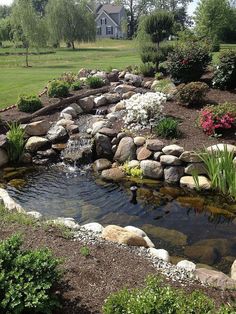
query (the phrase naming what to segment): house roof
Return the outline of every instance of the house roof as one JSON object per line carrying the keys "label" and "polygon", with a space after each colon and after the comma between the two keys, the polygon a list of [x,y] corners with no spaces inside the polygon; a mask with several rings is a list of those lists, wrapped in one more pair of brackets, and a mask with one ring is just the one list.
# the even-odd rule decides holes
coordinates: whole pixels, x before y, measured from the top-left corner
{"label": "house roof", "polygon": [[120,5],[105,4],[99,9],[98,14],[102,13],[101,12],[101,11],[105,11],[107,14],[120,13],[121,9],[122,11],[123,6],[121,5]]}
{"label": "house roof", "polygon": [[99,13],[96,18],[96,22],[98,20],[103,13],[117,26],[119,25],[115,22],[117,21],[114,21],[114,20],[106,11],[102,10],[100,11],[99,12]]}

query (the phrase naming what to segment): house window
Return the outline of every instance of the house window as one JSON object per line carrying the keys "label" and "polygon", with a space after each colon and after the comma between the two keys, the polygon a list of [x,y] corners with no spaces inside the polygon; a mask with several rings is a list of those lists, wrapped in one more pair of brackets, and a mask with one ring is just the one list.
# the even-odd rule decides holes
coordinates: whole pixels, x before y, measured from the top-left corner
{"label": "house window", "polygon": [[107,26],[106,29],[106,35],[113,35],[113,27],[111,26]]}
{"label": "house window", "polygon": [[102,26],[104,23],[106,26],[107,22],[107,19],[106,18],[102,18],[100,21]]}
{"label": "house window", "polygon": [[97,27],[97,35],[101,35],[101,27]]}

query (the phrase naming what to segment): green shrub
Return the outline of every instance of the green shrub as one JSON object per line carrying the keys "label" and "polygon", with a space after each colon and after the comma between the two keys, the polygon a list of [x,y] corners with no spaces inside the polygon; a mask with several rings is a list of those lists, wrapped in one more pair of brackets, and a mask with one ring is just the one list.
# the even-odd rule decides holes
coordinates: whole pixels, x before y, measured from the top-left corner
{"label": "green shrub", "polygon": [[20,159],[24,151],[25,142],[24,138],[25,134],[25,131],[16,123],[12,123],[10,124],[9,125],[9,130],[7,133],[7,141],[8,139],[7,146],[7,151],[9,159],[11,162],[15,163],[19,162]]}
{"label": "green shrub", "polygon": [[42,108],[42,103],[38,96],[34,95],[23,95],[19,97],[17,102],[17,106],[20,111],[28,113],[32,113]]}
{"label": "green shrub", "polygon": [[91,77],[87,78],[86,83],[89,87],[93,89],[99,88],[103,86],[104,86],[104,82],[101,78],[94,76],[96,77]]}
{"label": "green shrub", "polygon": [[69,84],[63,81],[58,80],[54,80],[48,84],[48,96],[51,97],[67,97],[69,93]]}
{"label": "green shrub", "polygon": [[22,241],[18,235],[16,235],[0,243],[0,305],[1,313],[52,313],[52,311],[59,304],[52,292],[53,286],[60,279],[60,274],[57,268],[59,264],[59,261],[53,257],[50,251],[46,249],[30,250],[24,251],[21,249]]}
{"label": "green shrub", "polygon": [[216,68],[214,74],[213,83],[213,87],[214,87],[222,89],[232,89],[236,87],[236,52],[232,50],[229,50],[222,52],[219,57],[219,63]]}
{"label": "green shrub", "polygon": [[140,65],[139,69],[141,74],[143,74],[144,77],[154,77],[155,73],[155,67],[150,63],[144,63]]}
{"label": "green shrub", "polygon": [[[120,291],[109,296],[103,307],[103,313],[106,314],[149,314],[188,314],[192,313],[199,314],[217,314],[223,313],[221,309],[217,310],[212,300],[200,292],[196,291],[186,294],[182,290],[178,290],[166,285],[164,286],[162,282],[156,277],[149,277],[144,288],[136,289],[129,291],[126,289]],[[234,314],[234,309],[228,308],[226,313]]]}
{"label": "green shrub", "polygon": [[74,73],[70,72],[66,72],[62,74],[58,79],[59,81],[63,81],[69,84],[70,85],[71,85],[78,80],[78,76]]}
{"label": "green shrub", "polygon": [[203,102],[207,92],[209,89],[208,85],[206,83],[198,82],[192,82],[179,87],[176,95],[177,101],[178,101],[182,104],[186,105],[187,106],[195,105],[199,105]]}
{"label": "green shrub", "polygon": [[76,91],[81,89],[82,87],[82,82],[81,81],[77,81],[73,83],[72,82],[71,89],[74,91]]}
{"label": "green shrub", "polygon": [[191,42],[187,42],[185,43],[181,43],[175,47],[174,51],[168,55],[168,71],[171,75],[174,80],[181,83],[185,83],[193,81],[198,81],[201,77],[206,69],[211,59],[210,54],[209,46],[204,43],[198,42],[199,43]]}
{"label": "green shrub", "polygon": [[166,117],[159,121],[159,122],[155,127],[154,129],[157,135],[162,137],[168,139],[178,138],[180,136],[180,132],[178,129],[178,125],[179,125],[178,121],[170,117]]}

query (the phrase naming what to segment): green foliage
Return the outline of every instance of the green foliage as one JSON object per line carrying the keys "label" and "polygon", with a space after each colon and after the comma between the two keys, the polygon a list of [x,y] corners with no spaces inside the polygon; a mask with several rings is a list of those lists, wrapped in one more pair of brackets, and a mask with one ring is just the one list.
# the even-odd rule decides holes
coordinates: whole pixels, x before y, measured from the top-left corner
{"label": "green foliage", "polygon": [[82,87],[82,82],[81,81],[77,81],[71,84],[71,89],[74,91],[80,90]]}
{"label": "green foliage", "polygon": [[80,250],[80,254],[85,257],[88,257],[90,254],[90,249],[86,246],[82,247]]}
{"label": "green foliage", "polygon": [[208,85],[206,83],[198,82],[192,82],[185,85],[179,87],[176,95],[177,101],[178,101],[186,106],[197,105],[201,105],[203,102],[207,92],[209,89]]}
{"label": "green foliage", "polygon": [[172,139],[177,138],[180,136],[180,132],[178,128],[179,122],[176,120],[170,117],[166,117],[166,118],[161,119],[155,127],[154,130],[157,135],[167,139]]}
{"label": "green foliage", "polygon": [[233,152],[228,152],[226,144],[223,150],[218,150],[209,152],[205,151],[199,154],[200,158],[204,162],[207,172],[208,176],[210,179],[212,188],[218,191],[224,195],[230,197],[236,201],[236,167],[233,160],[234,156]]}
{"label": "green foliage", "polygon": [[160,92],[165,94],[169,94],[170,89],[173,89],[173,84],[171,80],[167,78],[168,79],[162,79],[157,81],[154,87],[154,88],[156,92]]}
{"label": "green foliage", "polygon": [[[175,289],[167,285],[165,285],[156,277],[152,276],[147,279],[146,284],[143,288],[130,290],[124,289],[108,297],[103,307],[103,314],[122,314],[126,313],[135,314],[168,314],[188,314],[192,313],[199,314],[216,314],[225,313],[220,309],[218,312],[212,300],[199,291],[195,291],[191,293],[187,294],[180,290]],[[228,308],[229,312],[224,312],[233,314],[234,312]]]}
{"label": "green foliage", "polygon": [[52,313],[52,311],[58,305],[58,301],[52,293],[52,289],[54,285],[60,278],[60,274],[57,268],[59,264],[59,261],[53,257],[51,252],[46,249],[40,249],[33,251],[30,250],[26,251],[21,250],[22,241],[20,236],[16,235],[0,243],[0,308],[2,313],[14,313],[33,312]]}
{"label": "green foliage", "polygon": [[5,19],[0,19],[0,42],[3,41],[8,41],[12,40],[12,29],[11,25],[10,18],[3,18]]}
{"label": "green foliage", "polygon": [[28,113],[32,113],[42,108],[42,103],[38,96],[34,95],[23,95],[19,97],[17,102],[17,106],[20,111]]}
{"label": "green foliage", "polygon": [[69,84],[70,85],[78,80],[78,78],[76,74],[71,72],[66,72],[62,74],[58,79],[59,81],[63,81]]}
{"label": "green foliage", "polygon": [[103,86],[104,86],[104,82],[101,78],[94,76],[96,77],[92,76],[94,77],[88,77],[86,81],[86,83],[90,88],[94,89],[99,88]]}
{"label": "green foliage", "polygon": [[9,125],[9,130],[7,133],[7,141],[8,139],[7,146],[7,150],[8,156],[11,162],[15,163],[19,162],[24,150],[25,142],[24,138],[25,132],[17,123],[12,123],[10,124]]}
{"label": "green foliage", "polygon": [[123,165],[123,169],[127,176],[142,178],[143,176],[143,172],[141,168],[139,167],[141,166],[131,167],[130,167],[128,162],[127,162]]}
{"label": "green foliage", "polygon": [[67,97],[69,93],[69,84],[66,82],[58,80],[54,80],[48,84],[48,96],[51,97]]}
{"label": "green foliage", "polygon": [[184,42],[186,43],[181,43],[176,46],[173,52],[169,54],[168,59],[168,70],[174,80],[178,82],[185,83],[199,80],[203,74],[207,67],[211,59],[210,54],[210,47],[204,42],[198,42],[197,44],[194,42]]}
{"label": "green foliage", "polygon": [[222,52],[219,57],[219,63],[216,68],[214,73],[213,84],[214,87],[222,89],[232,89],[236,87],[236,52],[232,50],[228,50],[223,52]]}
{"label": "green foliage", "polygon": [[25,214],[16,212],[12,212],[6,209],[1,205],[0,206],[0,218],[1,222],[12,223],[17,223],[17,224],[29,226],[34,224],[37,221],[32,217],[30,216]]}
{"label": "green foliage", "polygon": [[155,66],[154,68],[153,64],[149,63],[144,63],[139,66],[140,73],[144,75],[144,77],[154,77],[155,73]]}

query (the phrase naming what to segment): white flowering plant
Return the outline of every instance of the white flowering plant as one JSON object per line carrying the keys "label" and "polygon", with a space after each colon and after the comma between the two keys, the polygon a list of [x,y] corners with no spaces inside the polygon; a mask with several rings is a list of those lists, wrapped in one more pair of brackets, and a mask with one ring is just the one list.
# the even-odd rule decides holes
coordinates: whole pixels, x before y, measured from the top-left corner
{"label": "white flowering plant", "polygon": [[155,120],[160,118],[162,111],[167,100],[167,96],[165,94],[157,92],[149,92],[145,94],[135,94],[129,99],[125,101],[126,108],[127,114],[124,118],[125,124],[131,127],[140,128],[148,126],[150,124],[150,120]]}

